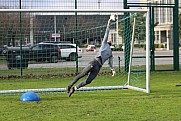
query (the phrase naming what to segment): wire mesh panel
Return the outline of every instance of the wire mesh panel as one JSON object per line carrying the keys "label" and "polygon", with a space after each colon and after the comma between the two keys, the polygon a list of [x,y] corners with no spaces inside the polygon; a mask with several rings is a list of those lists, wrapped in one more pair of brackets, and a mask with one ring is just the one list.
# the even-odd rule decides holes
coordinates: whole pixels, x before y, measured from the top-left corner
{"label": "wire mesh panel", "polygon": [[[103,88],[106,89],[128,88],[125,86],[130,85],[137,86],[141,88],[146,88],[146,53],[145,49],[146,41],[146,17],[143,17],[147,11],[141,12],[132,10],[131,12],[127,11],[128,15],[126,18],[124,15],[125,10],[115,11],[112,8],[112,12],[105,12],[98,9],[95,11],[92,9],[76,11],[74,4],[68,6],[73,10],[68,12],[69,9],[61,11],[52,11],[51,7],[45,11],[36,9],[46,8],[47,6],[40,1],[40,4],[30,3],[35,10],[28,9],[30,4],[27,2],[21,3],[19,7],[11,11],[1,11],[0,14],[2,16],[0,28],[1,32],[0,37],[2,45],[7,45],[4,50],[3,55],[4,60],[2,62],[1,75],[1,79],[16,78],[22,77],[27,79],[36,78],[40,79],[45,78],[51,79],[52,78],[64,78],[70,80],[78,73],[80,73],[85,66],[98,54],[105,32],[109,18],[111,14],[118,14],[118,20],[112,23],[110,27],[110,31],[108,39],[113,42],[112,51],[113,49],[114,63],[114,67],[117,73],[113,78],[107,62],[103,66],[98,76],[95,80],[102,80],[103,83],[93,83],[91,88],[87,89],[103,89],[97,86],[107,86]],[[22,86],[12,87],[3,90],[9,90],[13,93],[13,89],[20,89],[19,92],[26,91],[33,88],[33,90],[40,91],[65,91],[65,85],[61,86],[62,85],[51,86],[51,84],[47,87],[42,84],[37,85],[37,84],[25,86],[23,84],[27,82],[20,82]],[[137,19],[136,24],[132,21],[135,17]],[[129,22],[129,26],[125,26],[125,21]],[[131,62],[125,57],[130,57],[133,61]],[[129,45],[125,45],[125,40],[128,41]],[[134,48],[131,55],[130,48]],[[133,40],[134,45],[129,46]],[[17,2],[9,2],[13,5]],[[79,7],[83,7],[83,5],[79,3]],[[5,6],[0,10],[6,10]],[[113,6],[118,4],[115,2]],[[134,58],[133,54],[137,54]],[[136,67],[136,71],[132,70]],[[130,71],[132,75],[128,75]],[[80,80],[85,80],[86,77],[82,79]],[[126,65],[130,63],[132,65]],[[42,89],[44,88],[48,88],[50,89]],[[53,6],[56,7],[55,3]]]}
{"label": "wire mesh panel", "polygon": [[[25,13],[13,12],[14,13],[8,12],[10,13],[0,13],[2,19],[1,20],[0,25],[1,27],[0,44],[2,47],[3,54],[6,53],[7,47],[19,47],[19,51],[22,44],[22,48],[23,52],[26,48],[23,46],[31,46],[37,44],[41,42],[50,41],[56,41],[60,42],[76,44],[75,36],[75,28],[76,22],[75,12],[71,13],[65,13],[67,12],[61,13],[55,12],[37,13],[29,12]],[[0,4],[0,9],[44,9],[73,9],[77,8],[86,9],[104,9],[122,8],[122,1],[118,1],[111,2],[108,0],[100,1],[94,0],[90,1],[86,0],[87,1],[80,0],[76,1],[72,0],[37,0],[36,1],[32,0],[2,0]],[[46,75],[45,71],[47,67],[59,67],[54,64],[48,65],[42,63],[49,62],[53,62],[52,57],[45,57],[51,55],[45,55],[40,52],[36,50],[38,52],[31,52],[30,55],[34,54],[33,55],[35,59],[28,60],[29,57],[25,55],[26,57],[22,56],[22,63],[24,63],[23,68],[38,68],[40,67],[45,69],[41,74],[30,73],[26,73],[26,71],[21,69],[20,65],[20,52],[14,52],[15,54],[11,54],[12,52],[9,52],[8,56],[16,56],[8,60],[7,60],[6,56],[2,56],[1,61],[2,59],[1,69],[4,72],[8,69],[16,69],[16,71],[12,73],[3,73],[5,77],[10,76]],[[80,16],[82,15],[77,16],[77,29],[93,28],[97,26],[101,26],[100,22],[106,23],[109,15],[105,16],[97,16],[94,14],[88,14],[85,16]],[[103,38],[104,30],[99,30],[93,31],[96,29],[92,29],[88,30],[81,30],[78,39],[78,46],[81,48],[87,46],[83,44],[92,44],[95,39],[98,43],[100,43],[100,38]],[[69,54],[63,54],[66,52],[62,52],[61,61],[68,60],[70,61]],[[76,66],[76,62],[72,62],[68,65],[72,65]],[[43,44],[42,46],[34,47],[34,49],[43,48]],[[73,46],[75,53],[75,45],[65,45],[68,46]],[[43,58],[37,58],[40,53]],[[78,48],[78,52],[81,52],[82,50]],[[82,34],[86,32],[88,34]],[[74,56],[75,54],[70,55]],[[19,72],[17,69],[20,69]],[[58,49],[55,51],[59,51]],[[41,70],[37,71],[41,72]]]}

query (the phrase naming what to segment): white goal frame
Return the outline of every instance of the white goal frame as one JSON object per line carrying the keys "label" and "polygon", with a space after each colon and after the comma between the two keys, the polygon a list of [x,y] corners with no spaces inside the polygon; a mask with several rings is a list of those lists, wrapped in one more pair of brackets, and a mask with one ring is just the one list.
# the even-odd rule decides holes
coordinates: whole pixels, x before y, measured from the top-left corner
{"label": "white goal frame", "polygon": [[[68,9],[0,9],[0,12],[12,12],[10,13],[16,12],[20,12],[18,13],[25,12],[60,12],[58,13],[73,12],[81,13],[92,12],[90,13],[99,12],[109,13],[114,12],[114,13],[123,12],[145,12],[146,16],[146,53],[146,82],[145,89],[133,86],[130,85],[128,81],[127,85],[121,86],[108,86],[90,87],[83,87],[78,90],[82,91],[86,91],[99,90],[118,89],[125,89],[123,88],[135,90],[147,93],[150,93],[150,44],[149,25],[150,27],[149,18],[149,10],[147,9],[109,9],[111,10],[105,9]],[[66,88],[47,88],[45,89],[29,89],[11,90],[0,90],[0,94],[21,93],[23,93],[28,91],[41,92],[66,92]]]}

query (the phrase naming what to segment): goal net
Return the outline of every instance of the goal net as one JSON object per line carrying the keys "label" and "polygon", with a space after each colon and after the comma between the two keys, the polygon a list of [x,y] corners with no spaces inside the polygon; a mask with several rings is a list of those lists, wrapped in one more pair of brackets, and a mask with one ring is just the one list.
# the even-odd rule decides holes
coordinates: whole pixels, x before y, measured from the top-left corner
{"label": "goal net", "polygon": [[[47,87],[40,83],[35,83],[33,86],[28,84],[32,81],[22,82],[24,81],[17,82],[22,86],[15,87],[15,86],[3,89],[0,90],[0,93],[21,93],[29,91],[40,92],[65,92],[67,86],[77,73],[79,73],[88,63],[91,59],[95,57],[99,50],[99,48],[103,39],[108,20],[111,14],[117,14],[119,19],[111,24],[108,40],[112,40],[113,44],[111,46],[114,58],[114,67],[116,72],[116,76],[112,76],[107,61],[103,66],[99,74],[93,82],[89,85],[78,90],[81,91],[103,90],[112,89],[132,89],[148,93],[150,92],[149,83],[150,74],[149,65],[149,16],[147,10],[133,9],[111,10],[99,10],[95,9],[85,10],[76,9],[64,10],[46,9],[48,10],[32,9],[0,9],[0,15],[2,17],[0,25],[1,34],[0,35],[1,43],[5,44],[9,44],[13,47],[7,49],[6,55],[7,61],[7,68],[1,69],[1,77],[3,78],[20,77],[27,80],[34,78],[49,80],[50,86],[52,85],[52,87]],[[35,49],[36,53],[32,50],[36,56],[27,56],[27,50],[39,44],[48,46],[49,44],[58,45],[60,48],[62,58],[55,61],[55,56],[51,58],[47,58],[47,55],[43,55],[44,51],[43,50],[37,55],[39,47]],[[56,86],[51,84],[51,78],[55,78],[57,77],[66,80],[71,80],[59,86],[59,82],[55,80]],[[75,57],[72,61],[69,57]],[[72,44],[70,47],[67,43]],[[48,49],[46,49],[46,53],[48,53]],[[70,55],[74,52],[74,56]],[[85,76],[82,80],[86,80]],[[54,61],[49,61],[53,58]]]}

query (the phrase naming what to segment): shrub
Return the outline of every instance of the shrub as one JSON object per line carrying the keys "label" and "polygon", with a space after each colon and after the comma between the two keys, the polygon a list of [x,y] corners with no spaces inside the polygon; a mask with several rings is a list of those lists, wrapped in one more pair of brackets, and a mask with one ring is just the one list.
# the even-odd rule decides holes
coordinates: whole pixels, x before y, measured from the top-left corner
{"label": "shrub", "polygon": [[158,47],[159,48],[164,48],[164,47],[163,43],[160,43]]}
{"label": "shrub", "polygon": [[159,48],[159,44],[154,44],[155,49],[156,48]]}
{"label": "shrub", "polygon": [[112,45],[115,47],[111,50],[114,51],[123,51],[122,46],[122,44],[118,44],[120,45]]}

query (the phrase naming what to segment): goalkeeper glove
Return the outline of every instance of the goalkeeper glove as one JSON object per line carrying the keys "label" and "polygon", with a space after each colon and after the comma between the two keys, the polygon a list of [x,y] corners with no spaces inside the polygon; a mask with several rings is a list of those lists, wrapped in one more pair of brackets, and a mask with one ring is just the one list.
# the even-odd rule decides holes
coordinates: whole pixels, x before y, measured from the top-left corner
{"label": "goalkeeper glove", "polygon": [[115,76],[116,73],[113,69],[112,72],[112,76]]}

